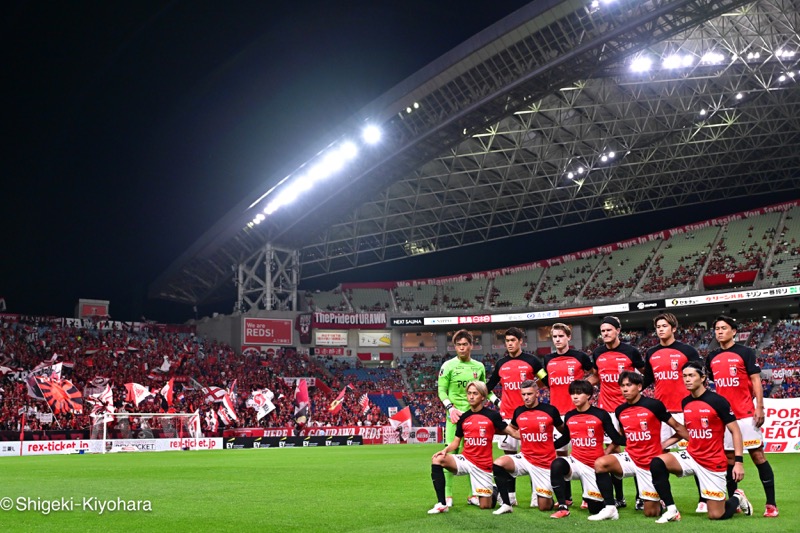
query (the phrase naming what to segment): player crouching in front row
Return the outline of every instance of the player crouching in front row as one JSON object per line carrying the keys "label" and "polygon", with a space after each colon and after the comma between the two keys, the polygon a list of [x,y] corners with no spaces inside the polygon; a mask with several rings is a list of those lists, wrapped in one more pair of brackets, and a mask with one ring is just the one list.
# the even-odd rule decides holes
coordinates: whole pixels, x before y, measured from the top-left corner
{"label": "player crouching in front row", "polygon": [[662,454],[652,459],[650,466],[654,487],[668,508],[656,522],[663,523],[680,520],[681,516],[675,505],[669,480],[670,473],[683,477],[693,475],[697,477],[702,497],[707,499],[708,518],[713,520],[730,518],[739,510],[748,515],[752,515],[752,508],[743,491],[738,489],[725,501],[727,460],[723,444],[726,427],[732,436],[735,456],[735,462],[731,475],[737,484],[744,478],[742,433],[728,401],[721,396],[707,389],[706,369],[701,362],[691,361],[683,365],[682,374],[684,383],[690,394],[682,402],[685,426],[690,436],[688,447],[685,451]]}
{"label": "player crouching in front row", "polygon": [[[497,496],[493,486],[492,472],[493,468],[493,438],[496,433],[510,435],[518,439],[518,433],[506,425],[499,413],[482,406],[488,395],[487,385],[481,381],[472,381],[465,387],[470,410],[462,414],[457,423],[455,437],[446,448],[432,455],[431,477],[438,502],[428,513],[435,514],[448,512],[445,495],[445,485],[444,468],[455,475],[469,475],[471,480],[472,494],[478,495],[481,509],[490,509],[495,506]],[[463,439],[464,445],[462,454],[453,454],[459,447]]]}

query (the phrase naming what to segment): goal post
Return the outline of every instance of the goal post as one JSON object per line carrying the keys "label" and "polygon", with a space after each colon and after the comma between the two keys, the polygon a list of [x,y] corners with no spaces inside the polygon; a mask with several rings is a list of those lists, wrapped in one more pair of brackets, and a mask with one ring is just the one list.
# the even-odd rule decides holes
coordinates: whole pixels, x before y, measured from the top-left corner
{"label": "goal post", "polygon": [[93,416],[93,422],[90,433],[90,453],[105,453],[115,451],[132,451],[142,449],[155,449],[143,446],[159,439],[203,439],[199,413],[156,413],[116,412]]}

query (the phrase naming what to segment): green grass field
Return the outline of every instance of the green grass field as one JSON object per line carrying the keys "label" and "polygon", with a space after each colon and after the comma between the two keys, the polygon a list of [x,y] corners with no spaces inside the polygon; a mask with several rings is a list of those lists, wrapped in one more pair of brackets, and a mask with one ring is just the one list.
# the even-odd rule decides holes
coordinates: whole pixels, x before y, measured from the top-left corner
{"label": "green grass field", "polygon": [[[466,505],[468,478],[455,478],[456,504],[449,514],[428,516],[425,512],[436,502],[430,479],[430,456],[440,445],[386,445],[378,446],[145,453],[0,458],[0,507],[4,506],[3,498],[11,498],[13,510],[0,510],[0,531],[236,531],[376,531],[385,532],[442,531],[529,531],[544,527],[551,531],[570,531],[580,527],[596,531],[632,530],[646,527],[677,531],[709,532],[713,531],[800,532],[800,455],[770,455],[777,480],[777,495],[781,516],[777,519],[763,519],[764,495],[754,466],[746,459],[746,479],[740,486],[748,493],[757,513],[751,517],[737,516],[730,521],[713,523],[702,515],[694,515],[696,488],[692,479],[673,479],[673,490],[684,521],[660,526],[629,508],[621,510],[619,522],[589,523],[587,511],[574,510],[568,519],[552,520],[538,510],[520,507],[513,514],[498,516]],[[104,511],[83,507],[84,497],[100,500],[149,500],[153,511]],[[71,510],[44,513],[35,509],[19,510],[18,498],[39,502],[63,499],[74,504]],[[520,503],[530,500],[530,484],[522,477],[518,492]],[[631,502],[634,484],[626,479],[626,495]]]}

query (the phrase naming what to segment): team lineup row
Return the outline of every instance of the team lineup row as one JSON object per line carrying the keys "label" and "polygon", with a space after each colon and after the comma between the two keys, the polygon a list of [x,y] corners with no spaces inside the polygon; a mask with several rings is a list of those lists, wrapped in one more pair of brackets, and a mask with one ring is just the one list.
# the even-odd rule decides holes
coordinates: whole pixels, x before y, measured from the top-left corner
{"label": "team lineup row", "polygon": [[[510,328],[505,335],[506,353],[496,364],[487,382],[483,365],[471,358],[473,339],[465,329],[452,336],[457,357],[444,363],[439,374],[438,393],[447,411],[446,448],[433,456],[431,474],[438,501],[429,514],[445,513],[452,504],[452,475],[470,475],[472,490],[468,503],[492,509],[499,495],[502,501],[495,514],[511,513],[516,502],[516,477],[530,475],[534,496],[531,505],[545,511],[557,508],[550,518],[567,517],[572,500],[570,480],[581,480],[583,508],[589,508],[590,520],[618,519],[617,507],[626,506],[621,479],[633,476],[637,488],[636,509],[662,523],[681,519],[670,491],[669,474],[695,477],[699,500],[697,512],[707,512],[710,519],[725,519],[740,511],[751,515],[752,506],[736,484],[744,478],[742,454],[747,449],[757,469],[766,495],[765,517],[778,517],[772,468],[764,455],[761,427],[764,422],[763,393],[754,351],[735,342],[739,324],[729,316],[719,316],[713,326],[719,347],[703,360],[694,348],[675,339],[678,322],[673,314],[661,313],[652,320],[660,343],[641,356],[637,349],[619,340],[621,325],[617,317],[604,317],[600,329],[603,344],[591,356],[570,348],[571,328],[562,322],[552,325],[551,334],[555,351],[544,358],[544,363],[522,350],[524,335],[520,328]],[[537,386],[550,388],[550,404],[539,404]],[[492,440],[497,440],[505,454],[492,462]],[[642,390],[653,383],[656,398],[642,397]],[[667,453],[679,441],[689,442],[685,450]],[[600,387],[596,407],[590,404],[595,385]],[[484,407],[485,399],[493,402],[500,412]],[[716,393],[708,389],[708,378],[714,379]],[[491,391],[499,384],[502,392],[499,398]]]}

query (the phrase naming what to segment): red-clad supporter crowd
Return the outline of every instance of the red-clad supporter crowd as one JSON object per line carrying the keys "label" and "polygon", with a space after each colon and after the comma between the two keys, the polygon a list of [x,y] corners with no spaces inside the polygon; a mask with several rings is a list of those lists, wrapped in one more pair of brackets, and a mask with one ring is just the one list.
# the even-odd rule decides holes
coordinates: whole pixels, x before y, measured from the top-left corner
{"label": "red-clad supporter crowd", "polygon": [[[768,238],[769,231],[761,238],[766,241],[763,245],[756,243],[747,244],[744,240],[740,249],[732,251],[733,256],[729,251],[725,238],[720,239],[714,249],[714,253],[709,263],[707,271],[708,275],[742,271],[761,270],[764,265],[764,261],[773,243]],[[752,225],[750,231],[748,238],[752,238]]]}

